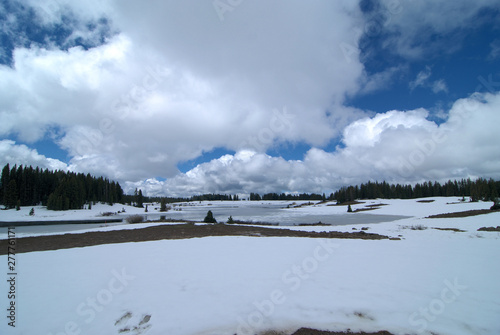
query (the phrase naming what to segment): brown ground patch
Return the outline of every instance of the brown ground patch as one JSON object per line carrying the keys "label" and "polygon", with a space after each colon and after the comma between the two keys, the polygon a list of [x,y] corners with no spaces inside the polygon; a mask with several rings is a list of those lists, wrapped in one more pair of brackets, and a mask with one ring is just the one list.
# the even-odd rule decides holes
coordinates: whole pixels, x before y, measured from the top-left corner
{"label": "brown ground patch", "polygon": [[484,209],[480,210],[472,210],[459,212],[449,213],[440,214],[436,215],[432,215],[425,218],[456,218],[473,216],[487,214],[491,213],[498,212],[493,210],[487,209]]}
{"label": "brown ground patch", "polygon": [[[74,248],[98,245],[131,242],[138,242],[171,239],[179,239],[198,238],[212,236],[247,236],[270,237],[296,237],[319,238],[362,239],[376,240],[383,239],[390,239],[386,236],[372,233],[366,233],[363,231],[353,233],[341,232],[312,232],[249,226],[220,224],[210,225],[196,225],[190,223],[186,224],[164,225],[149,227],[140,229],[124,230],[120,230],[105,232],[93,232],[77,234],[70,234],[19,238],[16,239],[16,253]],[[8,240],[0,240],[0,255],[6,254],[8,249]]]}
{"label": "brown ground patch", "polygon": [[342,206],[353,205],[365,203],[366,202],[356,201],[348,201],[338,204],[330,204],[326,206]]}
{"label": "brown ground patch", "polygon": [[354,210],[353,209],[353,213],[365,211],[375,210],[380,208],[381,206],[385,206],[389,204],[386,204],[381,203],[379,204],[375,204],[367,205],[363,208],[358,208]]}
{"label": "brown ground patch", "polygon": [[432,229],[440,230],[445,231],[463,232],[467,232],[465,230],[461,230],[456,228],[439,228],[433,227]]}
{"label": "brown ground patch", "polygon": [[479,231],[485,231],[496,232],[500,232],[500,226],[495,227],[497,228],[493,227],[482,227],[477,230]]}
{"label": "brown ground patch", "polygon": [[417,200],[417,202],[422,203],[431,203],[435,201],[436,200],[429,199],[431,200]]}
{"label": "brown ground patch", "polygon": [[291,335],[347,335],[345,334],[354,335],[393,335],[393,334],[387,331],[381,331],[374,333],[358,332],[354,333],[349,331],[347,332],[338,332],[324,331],[306,328],[302,328],[300,329]]}

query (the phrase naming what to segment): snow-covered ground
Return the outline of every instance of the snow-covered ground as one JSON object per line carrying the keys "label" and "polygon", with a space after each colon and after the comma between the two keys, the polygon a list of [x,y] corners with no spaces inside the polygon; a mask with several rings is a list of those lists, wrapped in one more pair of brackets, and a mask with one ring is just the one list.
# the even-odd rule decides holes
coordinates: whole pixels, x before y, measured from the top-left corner
{"label": "snow-covered ground", "polygon": [[[365,227],[371,232],[397,237],[402,240],[362,240],[249,237],[220,237],[117,244],[21,254],[17,255],[16,328],[8,326],[9,319],[2,317],[0,334],[71,334],[246,335],[272,329],[291,333],[301,326],[332,330],[370,331],[387,330],[397,334],[479,334],[500,334],[500,232],[477,232],[478,227],[500,225],[500,212],[464,218],[426,219],[427,215],[488,208],[492,203],[456,203],[458,198],[435,198],[433,203],[419,203],[415,200],[372,200],[351,207],[355,209],[378,203],[388,204],[366,214],[403,215],[408,217],[397,221],[358,225],[299,227],[281,227],[290,229],[351,231]],[[321,205],[281,210],[284,219],[289,215],[345,215],[346,207]],[[6,316],[9,303],[7,281],[2,279],[0,305]],[[0,256],[0,262],[7,277],[7,256]],[[199,204],[203,209],[216,207],[216,202]],[[92,229],[124,229],[124,225]],[[436,230],[435,228],[457,228],[464,231]],[[127,228],[140,228],[144,225],[128,225]],[[126,213],[130,215],[134,209],[126,207]],[[35,208],[37,217],[44,212]],[[4,239],[6,228],[0,228]],[[0,221],[6,220],[0,212]],[[124,206],[117,205],[116,212]]]}

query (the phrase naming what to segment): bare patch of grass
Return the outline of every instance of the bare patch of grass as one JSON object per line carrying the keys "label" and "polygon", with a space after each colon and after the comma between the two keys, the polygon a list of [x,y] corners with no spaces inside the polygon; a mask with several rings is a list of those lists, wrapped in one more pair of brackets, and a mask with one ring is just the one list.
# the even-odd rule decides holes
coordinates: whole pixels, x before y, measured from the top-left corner
{"label": "bare patch of grass", "polygon": [[473,210],[458,212],[451,213],[447,213],[435,215],[431,215],[425,218],[457,218],[473,216],[487,214],[497,212],[489,209],[483,209],[481,210]]}
{"label": "bare patch of grass", "polygon": [[500,226],[495,227],[497,228],[493,227],[482,227],[477,230],[479,231],[483,231],[496,232],[500,232]]}
{"label": "bare patch of grass", "polygon": [[285,332],[272,330],[268,330],[270,331],[265,331],[258,334],[260,335],[286,335],[289,333]]}
{"label": "bare patch of grass", "polygon": [[129,216],[126,220],[128,223],[133,224],[140,223],[144,222],[144,217],[141,215],[131,215],[133,216]]}
{"label": "bare patch of grass", "polygon": [[420,224],[416,225],[406,226],[401,226],[402,229],[419,230],[424,230],[428,229],[428,227]]}
{"label": "bare patch of grass", "polygon": [[364,319],[370,320],[372,321],[376,320],[374,318],[362,312],[354,312],[354,315],[359,318]]}
{"label": "bare patch of grass", "polygon": [[352,332],[349,330],[345,331],[325,331],[307,328],[301,328],[291,335],[348,335],[346,334],[353,335],[391,335],[393,334],[389,332],[384,330],[382,331],[369,333],[363,332]]}
{"label": "bare patch of grass", "polygon": [[432,229],[440,230],[445,231],[462,232],[466,232],[465,230],[461,230],[457,228],[441,228],[433,227]]}

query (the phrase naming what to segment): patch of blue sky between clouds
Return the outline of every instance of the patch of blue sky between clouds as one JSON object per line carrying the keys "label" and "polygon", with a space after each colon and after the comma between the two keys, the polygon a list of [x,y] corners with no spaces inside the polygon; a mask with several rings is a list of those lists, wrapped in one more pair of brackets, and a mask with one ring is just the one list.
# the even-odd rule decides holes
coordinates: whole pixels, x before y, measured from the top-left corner
{"label": "patch of blue sky between clouds", "polygon": [[[29,48],[35,46],[43,48],[58,48],[62,50],[67,50],[73,47],[81,47],[86,50],[104,44],[107,38],[111,37],[114,33],[111,28],[110,22],[105,18],[101,18],[93,22],[80,22],[77,16],[71,12],[66,12],[62,13],[60,23],[44,23],[40,15],[40,11],[35,8],[23,5],[16,1],[8,0],[3,0],[0,4],[0,27],[4,27],[0,31],[0,64],[13,66],[13,53],[15,49],[20,47]],[[81,31],[75,34],[76,29]]]}
{"label": "patch of blue sky between clouds", "polygon": [[18,145],[25,145],[31,149],[35,149],[39,154],[44,156],[50,158],[56,159],[67,164],[69,163],[70,159],[68,152],[60,148],[54,141],[54,139],[46,137],[41,140],[37,141],[33,143],[29,143],[21,141],[14,136],[9,136],[0,139],[0,140],[5,139],[14,141]]}
{"label": "patch of blue sky between clouds", "polygon": [[208,162],[214,159],[217,159],[227,154],[231,155],[235,155],[235,151],[231,150],[221,147],[217,147],[210,151],[204,152],[200,155],[194,159],[187,161],[178,163],[177,168],[183,173],[184,173],[196,167],[197,165]]}
{"label": "patch of blue sky between clouds", "polygon": [[[442,50],[418,59],[406,59],[396,54],[390,48],[384,48],[385,42],[391,36],[383,32],[369,36],[365,35],[360,42],[361,57],[368,75],[373,75],[387,70],[391,67],[397,65],[399,69],[386,86],[372,92],[363,92],[347,98],[346,105],[379,113],[383,113],[392,110],[412,110],[418,108],[424,108],[430,111],[429,119],[439,123],[443,121],[442,110],[448,110],[456,100],[467,97],[474,92],[487,92],[494,93],[493,84],[500,81],[500,62],[494,57],[488,57],[492,52],[491,42],[499,35],[500,25],[494,21],[500,14],[497,10],[479,12],[475,21],[482,22],[475,27],[464,27],[447,35],[434,34],[431,38],[436,43],[442,42]],[[419,74],[425,74],[420,82],[416,82]],[[446,50],[446,44],[450,44],[450,50]]]}
{"label": "patch of blue sky between clouds", "polygon": [[295,160],[303,160],[305,155],[311,148],[309,144],[302,142],[297,143],[283,142],[272,148],[266,151],[266,154],[273,157],[280,157],[288,161]]}

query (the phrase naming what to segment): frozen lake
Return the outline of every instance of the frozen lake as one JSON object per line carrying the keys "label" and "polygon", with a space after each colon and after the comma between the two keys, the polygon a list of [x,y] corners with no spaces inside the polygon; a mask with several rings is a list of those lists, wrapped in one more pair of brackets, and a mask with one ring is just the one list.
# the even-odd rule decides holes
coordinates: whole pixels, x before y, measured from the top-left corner
{"label": "frozen lake", "polygon": [[324,224],[335,225],[365,224],[372,223],[388,222],[406,218],[406,216],[392,215],[380,215],[368,213],[314,214],[316,207],[309,206],[301,208],[288,208],[281,202],[274,204],[252,204],[244,206],[239,206],[236,204],[218,204],[210,206],[184,206],[181,211],[172,210],[165,213],[144,213],[148,220],[156,220],[163,216],[167,218],[183,220],[203,221],[208,210],[212,211],[214,216],[218,222],[226,222],[230,215],[235,220],[257,222],[270,223],[274,225],[291,226],[302,224],[311,224],[320,222]]}
{"label": "frozen lake", "polygon": [[[279,201],[273,202],[217,202],[185,203],[181,206],[177,205],[167,212],[160,213],[157,209],[159,205],[150,205],[147,214],[143,209],[128,207],[126,213],[109,216],[109,219],[124,219],[133,214],[140,214],[147,220],[153,221],[158,220],[162,217],[175,220],[186,220],[202,222],[208,210],[212,211],[214,216],[218,222],[226,222],[230,216],[235,220],[284,226],[294,226],[302,224],[314,224],[319,223],[331,225],[346,225],[369,224],[393,221],[409,217],[400,215],[375,214],[370,212],[346,213],[346,206],[305,206],[298,208],[287,208],[288,204],[292,207],[297,204],[290,202]],[[40,220],[40,225],[16,226],[16,233],[20,236],[32,234],[42,234],[61,233],[86,230],[110,226],[129,225],[125,222],[73,224],[45,224]],[[86,214],[86,211],[74,212],[75,216]],[[79,217],[72,216],[72,220]],[[89,217],[81,217],[82,220]],[[51,221],[56,218],[50,217]],[[56,214],[65,214],[59,212]]]}

